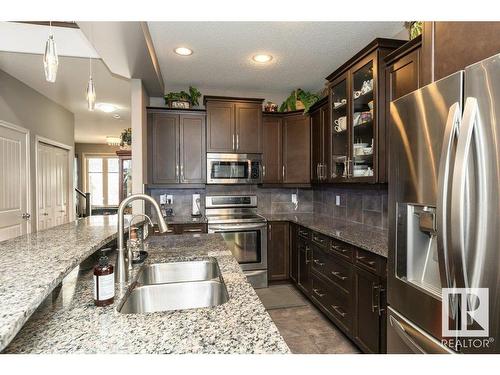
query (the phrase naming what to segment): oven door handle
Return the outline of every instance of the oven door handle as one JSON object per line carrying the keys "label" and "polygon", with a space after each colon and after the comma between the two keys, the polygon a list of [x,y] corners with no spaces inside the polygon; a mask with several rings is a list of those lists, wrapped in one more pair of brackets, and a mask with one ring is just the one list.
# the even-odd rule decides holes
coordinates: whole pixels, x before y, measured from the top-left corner
{"label": "oven door handle", "polygon": [[229,225],[209,225],[208,227],[208,231],[211,232],[231,231],[238,230],[242,230],[255,229],[257,230],[266,229],[267,225],[268,224],[262,223],[264,224],[251,224]]}

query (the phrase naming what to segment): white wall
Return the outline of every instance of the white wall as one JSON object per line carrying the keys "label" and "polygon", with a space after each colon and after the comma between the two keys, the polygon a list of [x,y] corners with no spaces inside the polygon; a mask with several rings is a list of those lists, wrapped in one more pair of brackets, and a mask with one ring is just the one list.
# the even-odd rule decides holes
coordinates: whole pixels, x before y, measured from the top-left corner
{"label": "white wall", "polygon": [[[20,126],[30,130],[30,175],[31,203],[32,231],[36,231],[36,174],[35,163],[36,159],[35,154],[36,137],[42,137],[73,148],[74,151],[74,115],[72,113],[20,81],[1,70],[0,71],[0,119],[12,124]],[[71,209],[70,220],[74,217],[73,193],[68,195],[69,205]],[[72,163],[71,165],[70,176],[72,176]],[[71,183],[74,179],[70,177]]]}
{"label": "white wall", "polygon": [[[144,193],[144,186],[147,182],[147,115],[146,108],[149,104],[149,98],[140,79],[131,79],[131,117],[132,139],[132,194]],[[144,202],[137,201],[133,203],[133,214],[144,213]]]}

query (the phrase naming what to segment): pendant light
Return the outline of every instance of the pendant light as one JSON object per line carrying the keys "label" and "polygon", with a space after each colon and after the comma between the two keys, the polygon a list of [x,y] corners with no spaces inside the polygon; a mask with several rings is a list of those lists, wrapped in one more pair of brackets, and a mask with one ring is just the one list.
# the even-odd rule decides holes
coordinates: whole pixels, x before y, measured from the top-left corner
{"label": "pendant light", "polygon": [[58,67],[58,58],[56,46],[52,31],[52,27],[51,22],[49,24],[50,30],[48,39],[46,43],[44,56],[43,58],[45,77],[47,82],[55,83],[56,79]]}
{"label": "pendant light", "polygon": [[86,94],[86,98],[89,112],[90,111],[94,111],[95,108],[96,94],[94,83],[92,77],[92,57],[89,57],[89,80],[87,85]]}

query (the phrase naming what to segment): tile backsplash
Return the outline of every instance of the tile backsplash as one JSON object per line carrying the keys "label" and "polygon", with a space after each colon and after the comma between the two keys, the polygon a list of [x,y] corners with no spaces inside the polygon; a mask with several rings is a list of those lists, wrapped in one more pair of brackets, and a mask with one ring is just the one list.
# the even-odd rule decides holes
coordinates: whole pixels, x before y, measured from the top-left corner
{"label": "tile backsplash", "polygon": [[[162,194],[169,194],[173,195],[173,202],[172,207],[176,216],[189,216],[191,213],[192,194],[201,194],[201,202],[203,213],[205,209],[205,195],[225,195],[250,194],[257,195],[258,205],[258,211],[262,213],[288,213],[292,212],[299,213],[313,213],[313,191],[309,189],[283,188],[261,188],[255,185],[207,185],[206,188],[198,189],[149,189],[149,193],[159,202],[159,196]],[[292,194],[298,194],[298,205],[296,210],[292,200]]]}
{"label": "tile backsplash", "polygon": [[314,213],[330,216],[348,221],[361,223],[381,228],[387,228],[387,190],[385,187],[375,188],[368,188],[364,187],[323,187],[315,188],[313,196]]}
{"label": "tile backsplash", "polygon": [[[205,195],[220,195],[253,194],[258,196],[258,211],[262,213],[274,214],[285,213],[314,213],[329,216],[333,218],[370,225],[380,228],[387,228],[387,189],[383,187],[378,188],[362,187],[339,187],[323,186],[310,189],[282,188],[261,188],[255,185],[208,185],[204,188],[198,189],[150,189],[149,193],[158,201],[161,194],[173,194],[173,208],[175,216],[190,216],[191,210],[192,194],[201,194],[202,213],[205,209]],[[298,205],[296,210],[292,200],[292,194],[298,194]],[[339,201],[336,205],[337,196]]]}

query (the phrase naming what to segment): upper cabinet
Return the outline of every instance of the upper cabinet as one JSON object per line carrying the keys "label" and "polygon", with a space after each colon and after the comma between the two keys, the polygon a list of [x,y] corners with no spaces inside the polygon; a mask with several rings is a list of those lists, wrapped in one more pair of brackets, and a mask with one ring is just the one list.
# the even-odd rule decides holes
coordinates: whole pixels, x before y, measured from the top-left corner
{"label": "upper cabinet", "polygon": [[173,184],[201,184],[206,182],[205,119],[205,111],[189,111],[161,109],[148,109],[148,169],[149,183],[158,185]]}
{"label": "upper cabinet", "polygon": [[382,58],[406,42],[389,39],[376,39],[329,76],[329,103],[330,117],[328,134],[330,139],[326,164],[329,170],[325,178],[325,167],[321,168],[321,177],[320,182],[348,182],[381,183],[386,182],[386,139],[385,77],[385,65]]}
{"label": "upper cabinet", "polygon": [[327,180],[330,173],[330,169],[331,167],[328,155],[330,154],[331,143],[329,135],[329,125],[330,121],[328,100],[327,96],[316,103],[309,111],[311,120],[311,181],[317,183],[322,182]]}
{"label": "upper cabinet", "polygon": [[310,185],[310,121],[309,116],[303,114],[303,110],[285,113],[274,113],[264,114],[263,145],[263,184],[286,184],[296,186]]}
{"label": "upper cabinet", "polygon": [[205,96],[204,101],[207,112],[207,152],[256,153],[262,153],[263,124],[262,115],[262,105],[263,99],[237,98],[213,96]]}

